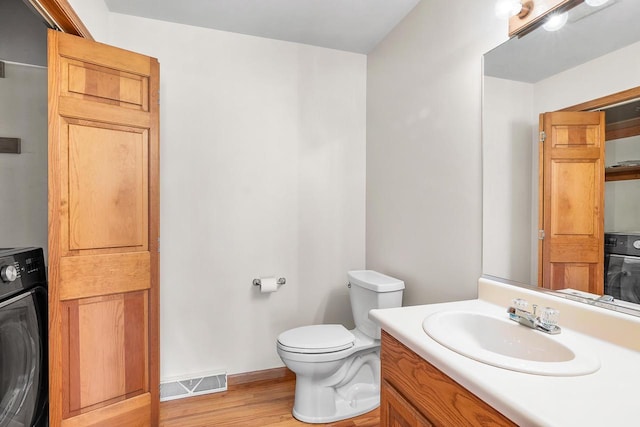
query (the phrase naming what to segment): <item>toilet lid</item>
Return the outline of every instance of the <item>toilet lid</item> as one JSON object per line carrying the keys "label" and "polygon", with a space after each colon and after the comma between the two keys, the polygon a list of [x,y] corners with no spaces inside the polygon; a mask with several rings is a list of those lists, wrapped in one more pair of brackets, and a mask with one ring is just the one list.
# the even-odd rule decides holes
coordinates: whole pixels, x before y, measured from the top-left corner
{"label": "toilet lid", "polygon": [[302,353],[328,353],[347,349],[353,346],[355,339],[354,335],[341,325],[312,325],[291,329],[280,334],[278,341],[282,349],[293,352]]}

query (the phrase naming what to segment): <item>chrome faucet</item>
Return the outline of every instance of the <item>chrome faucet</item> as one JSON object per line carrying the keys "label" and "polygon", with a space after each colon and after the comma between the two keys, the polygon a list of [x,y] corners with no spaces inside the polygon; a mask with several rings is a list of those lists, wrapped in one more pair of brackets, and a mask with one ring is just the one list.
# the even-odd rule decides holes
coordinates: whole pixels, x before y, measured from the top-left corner
{"label": "chrome faucet", "polygon": [[510,319],[527,327],[541,331],[546,333],[555,335],[561,333],[561,328],[557,324],[558,310],[548,307],[544,308],[541,316],[536,315],[538,306],[535,304],[532,305],[533,311],[531,312],[527,310],[528,302],[523,299],[518,298],[513,300],[513,305],[508,308],[507,311]]}

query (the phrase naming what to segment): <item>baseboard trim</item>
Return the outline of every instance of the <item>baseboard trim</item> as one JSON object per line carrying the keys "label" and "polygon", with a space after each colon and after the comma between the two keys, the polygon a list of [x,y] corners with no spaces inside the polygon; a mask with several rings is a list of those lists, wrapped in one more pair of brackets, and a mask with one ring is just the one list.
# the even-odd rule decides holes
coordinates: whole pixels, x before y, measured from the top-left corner
{"label": "baseboard trim", "polygon": [[227,384],[229,388],[240,385],[254,382],[263,381],[283,379],[290,380],[295,379],[295,374],[286,367],[279,368],[276,368],[230,375],[228,375]]}

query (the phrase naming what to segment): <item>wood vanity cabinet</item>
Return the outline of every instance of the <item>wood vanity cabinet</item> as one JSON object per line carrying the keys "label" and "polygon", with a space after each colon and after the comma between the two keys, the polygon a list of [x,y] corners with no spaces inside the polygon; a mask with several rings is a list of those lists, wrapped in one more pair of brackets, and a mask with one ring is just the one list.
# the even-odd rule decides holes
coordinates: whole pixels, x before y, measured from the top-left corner
{"label": "wood vanity cabinet", "polygon": [[381,391],[381,427],[463,426],[517,426],[511,421],[409,349],[383,330],[381,353],[382,370]]}

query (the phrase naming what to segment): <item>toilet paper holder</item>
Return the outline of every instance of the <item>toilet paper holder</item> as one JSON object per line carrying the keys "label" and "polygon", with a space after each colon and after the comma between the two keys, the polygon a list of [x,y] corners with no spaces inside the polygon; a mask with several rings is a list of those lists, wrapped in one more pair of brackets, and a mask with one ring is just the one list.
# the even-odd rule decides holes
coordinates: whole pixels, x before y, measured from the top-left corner
{"label": "toilet paper holder", "polygon": [[[278,277],[277,283],[278,285],[282,285],[286,284],[286,279],[283,277],[279,278]],[[252,280],[254,281],[252,282],[254,286],[261,286],[261,280],[258,278]]]}

